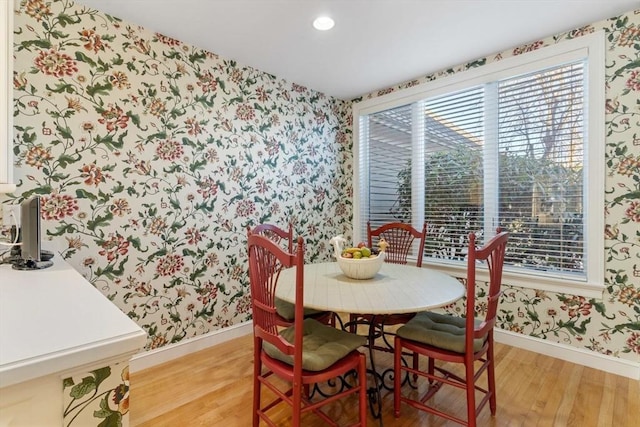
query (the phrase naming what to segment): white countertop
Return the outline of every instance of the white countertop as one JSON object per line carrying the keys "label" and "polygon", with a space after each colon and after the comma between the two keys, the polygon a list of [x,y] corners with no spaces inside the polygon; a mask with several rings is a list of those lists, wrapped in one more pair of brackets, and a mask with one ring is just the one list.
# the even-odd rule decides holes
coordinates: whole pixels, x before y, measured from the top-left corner
{"label": "white countertop", "polygon": [[15,271],[9,264],[0,265],[0,388],[48,375],[58,373],[77,367],[121,356],[129,356],[143,347],[146,340],[146,333],[132,320],[95,288],[57,254],[53,259],[54,265],[46,269],[33,271]]}
{"label": "white countertop", "polygon": [[[350,279],[343,274],[337,262],[325,262],[327,263],[306,264],[304,268],[304,306],[314,309],[364,314],[393,314],[417,312],[447,305],[461,298],[465,292],[465,288],[457,279],[439,271],[407,265],[384,263],[378,273],[371,279],[362,280]],[[276,291],[276,295],[286,301],[295,302],[295,267],[281,271]]]}

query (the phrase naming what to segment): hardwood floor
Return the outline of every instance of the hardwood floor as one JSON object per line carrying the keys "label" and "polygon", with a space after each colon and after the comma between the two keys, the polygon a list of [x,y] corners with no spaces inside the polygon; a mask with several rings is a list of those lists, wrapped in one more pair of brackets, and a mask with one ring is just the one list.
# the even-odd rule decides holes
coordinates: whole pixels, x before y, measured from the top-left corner
{"label": "hardwood floor", "polygon": [[[496,344],[497,415],[492,418],[488,407],[484,408],[479,419],[479,426],[571,426],[630,427],[639,425],[640,411],[640,382],[505,345]],[[133,426],[147,427],[172,426],[208,426],[243,427],[252,425],[252,336],[248,335],[225,343],[131,375],[130,405],[130,421]],[[393,395],[386,391],[383,395],[383,426],[411,427],[420,425],[439,426],[457,425],[403,405],[400,418],[393,417]],[[464,393],[456,390],[446,393],[443,388],[439,404],[448,408],[456,408],[464,414]],[[357,404],[356,400],[331,406],[331,411],[341,415],[340,421],[350,422],[356,420],[351,416]],[[304,427],[324,426],[322,421],[311,415],[304,419]],[[391,355],[376,354],[376,364],[391,366]],[[279,414],[279,425],[288,426],[291,421],[284,407]],[[379,426],[379,421],[370,417],[368,426]]]}

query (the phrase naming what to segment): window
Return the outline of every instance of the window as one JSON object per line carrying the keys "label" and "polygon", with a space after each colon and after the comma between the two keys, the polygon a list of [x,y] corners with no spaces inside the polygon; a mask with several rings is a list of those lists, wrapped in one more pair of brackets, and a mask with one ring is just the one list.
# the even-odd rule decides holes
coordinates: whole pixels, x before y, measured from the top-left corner
{"label": "window", "polygon": [[604,35],[596,33],[450,76],[354,105],[354,240],[359,241],[365,237],[367,220],[376,226],[389,221],[404,221],[420,228],[424,220],[429,225],[424,262],[454,273],[463,269],[468,232],[475,232],[481,241],[493,236],[498,226],[511,232],[504,272],[505,283],[538,289],[601,297],[604,280],[603,212],[604,200]]}

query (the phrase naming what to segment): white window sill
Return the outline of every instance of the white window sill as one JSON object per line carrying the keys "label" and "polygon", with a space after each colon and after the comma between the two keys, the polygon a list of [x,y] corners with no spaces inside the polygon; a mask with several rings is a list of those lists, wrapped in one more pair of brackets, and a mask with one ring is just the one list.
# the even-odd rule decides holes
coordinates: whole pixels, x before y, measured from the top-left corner
{"label": "white window sill", "polygon": [[[590,283],[586,281],[571,280],[567,278],[555,278],[541,275],[516,273],[505,268],[502,281],[503,285],[507,285],[550,292],[600,299],[603,299],[604,284]],[[437,270],[458,278],[466,278],[466,266],[443,263],[434,263],[423,260],[423,266]],[[476,278],[480,281],[488,281],[488,271],[484,268],[476,270]]]}

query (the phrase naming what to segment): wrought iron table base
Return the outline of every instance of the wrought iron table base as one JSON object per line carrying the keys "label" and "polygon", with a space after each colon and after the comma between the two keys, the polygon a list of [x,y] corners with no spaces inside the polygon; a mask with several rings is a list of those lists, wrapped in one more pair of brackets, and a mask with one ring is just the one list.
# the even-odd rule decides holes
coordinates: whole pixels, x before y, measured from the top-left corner
{"label": "wrought iron table base", "polygon": [[[359,320],[344,323],[343,328],[345,331],[351,326],[360,324],[368,326],[368,338],[369,366],[366,371],[373,377],[374,382],[374,386],[367,389],[370,409],[372,416],[380,421],[380,426],[382,426],[382,398],[381,393],[383,389],[393,392],[394,386],[394,368],[389,368],[380,373],[376,369],[374,354],[374,350],[384,351],[393,353],[393,346],[387,339],[384,329],[384,323],[386,315],[372,315],[371,320]],[[416,387],[411,382],[409,374],[406,373],[401,385],[409,384],[412,387]],[[386,347],[377,346],[374,342],[381,337]],[[402,357],[402,363],[408,366],[406,361]],[[378,322],[379,317],[382,321]],[[386,380],[389,381],[388,385]]]}
{"label": "wrought iron table base", "polygon": [[[368,331],[367,336],[368,340],[369,366],[366,372],[372,376],[374,385],[367,388],[368,399],[370,412],[374,418],[379,420],[380,427],[382,424],[382,390],[394,391],[394,368],[388,368],[380,373],[376,370],[374,354],[375,350],[393,353],[393,346],[388,340],[384,328],[385,315],[372,315],[371,320],[361,320],[343,323],[339,316],[336,316],[341,328],[346,331],[351,326],[356,325],[364,325],[368,326]],[[357,376],[355,371],[344,376],[328,381],[322,385],[318,383],[314,384],[310,394],[312,398],[316,393],[324,398],[332,396],[335,393],[342,390],[346,387],[350,388],[354,386]],[[415,386],[411,381],[409,373],[407,371],[401,385],[408,384],[415,389]],[[377,346],[375,343],[378,338],[382,338],[383,342],[386,347]],[[402,357],[402,363],[408,366],[407,362]],[[376,320],[381,317],[382,323]],[[327,389],[323,390],[325,384]]]}

